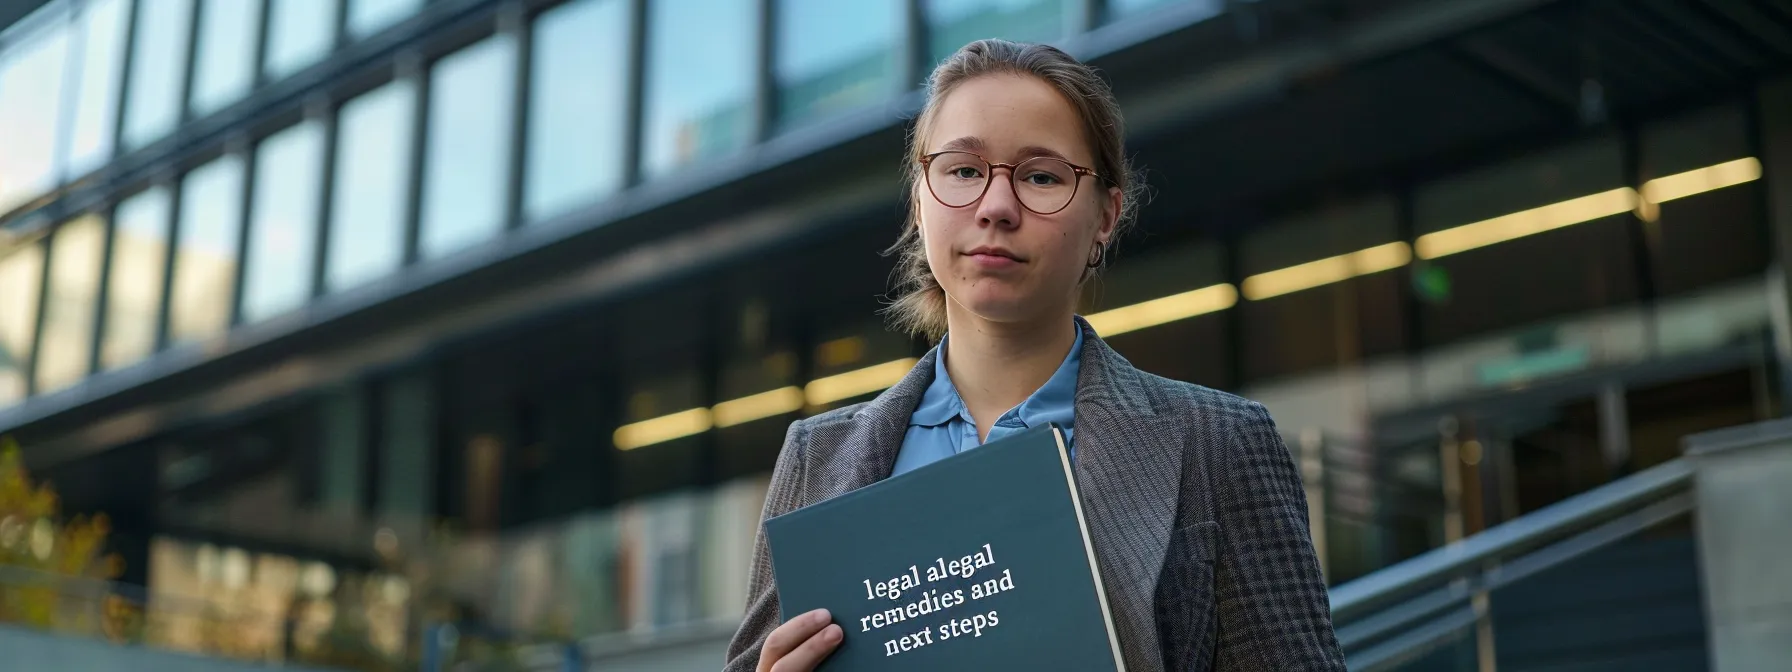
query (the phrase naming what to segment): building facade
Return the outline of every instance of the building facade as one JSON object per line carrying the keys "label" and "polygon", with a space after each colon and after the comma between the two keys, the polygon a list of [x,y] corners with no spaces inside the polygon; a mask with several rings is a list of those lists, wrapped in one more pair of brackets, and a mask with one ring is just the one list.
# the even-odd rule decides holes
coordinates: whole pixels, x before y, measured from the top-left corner
{"label": "building facade", "polygon": [[[747,563],[764,487],[789,420],[873,396],[900,377],[930,344],[887,330],[879,313],[905,208],[904,134],[931,65],[980,36],[1057,42],[1108,75],[1126,110],[1131,152],[1148,177],[1140,227],[1090,287],[1083,314],[1130,361],[1151,372],[1263,400],[1302,466],[1328,580],[1343,582],[1678,454],[1684,434],[1782,414],[1792,324],[1782,269],[1792,227],[1792,13],[1771,4],[1578,0],[55,0],[0,33],[0,430],[65,494],[66,507],[108,513],[128,581],[168,605],[162,644],[250,658],[298,658],[350,627],[371,659],[415,660],[431,623],[506,641],[585,641],[590,656],[640,656],[643,641],[714,651],[745,604]],[[201,622],[233,621],[243,641],[222,651]]]}

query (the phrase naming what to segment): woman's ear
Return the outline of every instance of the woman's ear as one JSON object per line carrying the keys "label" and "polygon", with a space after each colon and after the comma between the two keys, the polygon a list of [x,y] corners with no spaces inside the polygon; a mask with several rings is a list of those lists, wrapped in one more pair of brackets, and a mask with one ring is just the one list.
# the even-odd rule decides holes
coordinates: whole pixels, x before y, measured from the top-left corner
{"label": "woman's ear", "polygon": [[1125,195],[1119,187],[1110,187],[1107,192],[1103,210],[1103,218],[1097,231],[1096,240],[1102,244],[1110,243],[1113,234],[1117,227],[1120,214],[1123,210]]}

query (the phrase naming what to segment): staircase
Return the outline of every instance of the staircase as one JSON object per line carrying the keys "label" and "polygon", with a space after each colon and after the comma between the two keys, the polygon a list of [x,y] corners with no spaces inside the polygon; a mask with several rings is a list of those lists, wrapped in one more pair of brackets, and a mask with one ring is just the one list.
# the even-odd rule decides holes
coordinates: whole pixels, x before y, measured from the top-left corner
{"label": "staircase", "polygon": [[1750,672],[1792,670],[1792,534],[1786,520],[1792,497],[1792,417],[1687,437],[1686,456],[1572,497],[1470,537],[1340,585],[1331,590],[1334,625],[1351,670],[1552,672],[1683,671]]}

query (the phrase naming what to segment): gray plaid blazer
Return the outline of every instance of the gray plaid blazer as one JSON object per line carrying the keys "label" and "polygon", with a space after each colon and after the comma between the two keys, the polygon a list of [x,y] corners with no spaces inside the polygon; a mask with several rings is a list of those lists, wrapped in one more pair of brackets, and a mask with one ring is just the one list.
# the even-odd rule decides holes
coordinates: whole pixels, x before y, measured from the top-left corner
{"label": "gray plaid blazer", "polygon": [[[1255,401],[1141,372],[1106,345],[1080,317],[1085,336],[1075,403],[1077,457],[1074,469],[1126,667],[1131,672],[1170,670],[1286,671],[1346,669],[1330,620],[1329,600],[1311,541],[1304,491],[1291,455],[1265,409]],[[762,516],[769,518],[888,478],[912,413],[932,377],[934,354],[928,353],[903,380],[874,399],[792,423],[772,476]],[[761,528],[752,558],[749,607],[728,649],[724,672],[753,671],[766,636],[780,623],[779,598]]]}

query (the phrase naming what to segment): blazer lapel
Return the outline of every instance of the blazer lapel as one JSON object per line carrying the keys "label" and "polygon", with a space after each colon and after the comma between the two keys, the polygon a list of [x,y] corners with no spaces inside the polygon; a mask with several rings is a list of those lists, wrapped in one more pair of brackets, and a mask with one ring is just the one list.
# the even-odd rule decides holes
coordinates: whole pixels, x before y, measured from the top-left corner
{"label": "blazer lapel", "polygon": [[854,413],[852,425],[845,439],[837,443],[836,450],[853,452],[839,456],[852,465],[851,478],[839,483],[844,488],[828,495],[836,495],[870,485],[889,478],[905,437],[909,419],[927,386],[931,384],[935,357],[939,349],[934,348],[921,358],[897,384],[887,389]]}
{"label": "blazer lapel", "polygon": [[1121,638],[1127,668],[1135,672],[1161,669],[1160,645],[1153,611],[1154,595],[1175,518],[1184,455],[1178,437],[1162,435],[1152,417],[1155,412],[1136,369],[1099,339],[1085,321],[1077,319],[1086,332],[1075,405],[1076,474],[1086,519],[1116,629]]}

